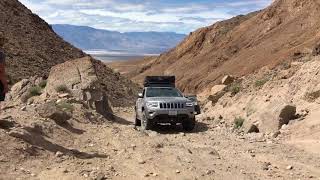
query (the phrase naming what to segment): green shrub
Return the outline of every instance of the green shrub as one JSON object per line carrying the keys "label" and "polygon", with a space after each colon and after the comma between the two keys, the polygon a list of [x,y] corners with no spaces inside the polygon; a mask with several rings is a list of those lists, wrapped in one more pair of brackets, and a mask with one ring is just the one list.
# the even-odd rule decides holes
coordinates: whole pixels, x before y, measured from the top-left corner
{"label": "green shrub", "polygon": [[74,110],[74,106],[72,104],[65,102],[61,102],[57,104],[57,107],[64,111],[73,112]]}
{"label": "green shrub", "polygon": [[234,127],[237,129],[241,128],[243,125],[245,120],[243,118],[239,117],[238,117],[234,119]]}
{"label": "green shrub", "polygon": [[68,87],[65,85],[60,85],[56,87],[55,90],[59,93],[68,93],[69,91]]}
{"label": "green shrub", "polygon": [[264,78],[266,79],[261,79],[256,81],[255,84],[256,87],[261,87],[265,85],[269,80],[270,79]]}
{"label": "green shrub", "polygon": [[45,88],[47,84],[47,80],[44,80],[39,83],[39,88],[40,86],[43,90]]}
{"label": "green shrub", "polygon": [[233,84],[227,89],[229,89],[229,93],[230,91],[232,95],[236,95],[237,94],[241,91],[241,87],[240,84]]}
{"label": "green shrub", "polygon": [[34,96],[38,96],[42,94],[42,88],[38,86],[34,86],[30,88],[28,94],[29,94],[29,98]]}

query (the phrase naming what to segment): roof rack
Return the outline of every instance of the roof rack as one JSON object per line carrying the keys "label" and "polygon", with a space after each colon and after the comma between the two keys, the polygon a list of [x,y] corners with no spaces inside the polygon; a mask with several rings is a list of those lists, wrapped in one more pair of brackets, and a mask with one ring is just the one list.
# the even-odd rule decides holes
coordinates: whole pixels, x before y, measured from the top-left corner
{"label": "roof rack", "polygon": [[175,87],[175,76],[146,76],[144,83],[144,87]]}

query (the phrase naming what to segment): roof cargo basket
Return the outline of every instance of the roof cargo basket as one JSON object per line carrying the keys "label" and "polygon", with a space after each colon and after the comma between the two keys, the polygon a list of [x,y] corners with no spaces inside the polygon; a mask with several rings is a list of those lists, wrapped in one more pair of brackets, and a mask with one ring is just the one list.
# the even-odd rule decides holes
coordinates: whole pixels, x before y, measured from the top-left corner
{"label": "roof cargo basket", "polygon": [[145,78],[144,85],[146,87],[175,87],[175,76],[148,76]]}

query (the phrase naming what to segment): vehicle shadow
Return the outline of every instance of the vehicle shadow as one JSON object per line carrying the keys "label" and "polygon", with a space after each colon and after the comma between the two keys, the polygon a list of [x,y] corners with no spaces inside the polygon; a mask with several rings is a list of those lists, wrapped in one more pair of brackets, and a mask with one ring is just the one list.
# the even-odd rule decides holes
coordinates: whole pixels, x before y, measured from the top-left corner
{"label": "vehicle shadow", "polygon": [[113,115],[112,119],[114,123],[117,123],[123,125],[131,125],[134,123],[132,122],[127,120],[114,114]]}
{"label": "vehicle shadow", "polygon": [[152,130],[158,133],[163,134],[171,134],[188,133],[195,133],[204,132],[208,131],[209,128],[207,124],[202,122],[197,122],[195,127],[194,130],[193,130],[189,132],[184,130],[181,124],[175,125],[166,125],[158,124],[154,126]]}

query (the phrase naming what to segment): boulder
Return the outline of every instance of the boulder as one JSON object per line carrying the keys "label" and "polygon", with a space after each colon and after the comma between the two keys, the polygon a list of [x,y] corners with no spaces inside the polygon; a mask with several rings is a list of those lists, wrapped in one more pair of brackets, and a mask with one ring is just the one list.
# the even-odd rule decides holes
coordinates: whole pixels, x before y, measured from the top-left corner
{"label": "boulder", "polygon": [[222,96],[226,93],[226,90],[227,86],[225,85],[217,85],[213,87],[212,88],[210,94],[208,98],[209,101],[211,101],[213,106],[217,103]]}
{"label": "boulder", "polygon": [[90,56],[66,62],[62,64],[57,65],[52,68],[47,81],[47,85],[44,92],[51,96],[58,97],[63,95],[58,91],[63,91],[64,95],[67,91],[72,96],[79,101],[83,102],[86,107],[95,110],[102,115],[106,117],[112,117],[112,110],[109,103],[108,98],[104,90],[102,89],[101,84],[97,75],[93,60]]}
{"label": "boulder", "polygon": [[71,117],[72,116],[68,113],[58,108],[56,104],[53,102],[50,102],[43,104],[37,107],[36,110],[39,115],[44,118],[48,118],[53,120],[58,124],[65,124]]}
{"label": "boulder", "polygon": [[271,133],[278,132],[281,127],[285,124],[288,124],[290,120],[291,120],[295,119],[296,115],[296,106],[286,103],[278,101],[269,104],[263,112],[259,113],[256,117],[257,120],[258,118],[259,124],[259,128],[258,126],[259,131],[264,133],[269,132]]}
{"label": "boulder", "polygon": [[35,76],[28,79],[24,79],[13,85],[10,91],[7,96],[7,100],[12,102],[16,102],[18,103],[22,102],[26,102],[27,98],[29,95],[29,91],[31,87],[38,86],[44,79],[41,77],[40,77]]}
{"label": "boulder", "polygon": [[224,77],[223,78],[221,82],[223,85],[228,85],[234,82],[235,78],[229,75],[227,75]]}

